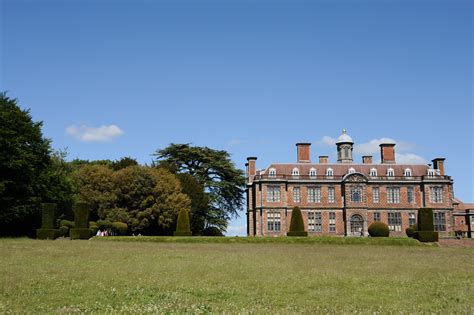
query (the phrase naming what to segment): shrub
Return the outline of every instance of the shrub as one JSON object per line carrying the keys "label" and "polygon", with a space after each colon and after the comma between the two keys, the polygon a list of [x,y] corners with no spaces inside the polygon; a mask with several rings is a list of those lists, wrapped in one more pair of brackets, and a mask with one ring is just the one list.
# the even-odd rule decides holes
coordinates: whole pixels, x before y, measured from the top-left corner
{"label": "shrub", "polygon": [[60,226],[65,226],[69,228],[74,228],[75,226],[74,227],[74,222],[69,220],[62,220],[60,221],[60,225],[58,226],[62,227]]}
{"label": "shrub", "polygon": [[302,216],[301,211],[299,207],[294,207],[292,213],[289,233],[288,231],[287,236],[307,236],[307,233],[304,228],[304,222]]}
{"label": "shrub", "polygon": [[51,239],[53,240],[59,237],[59,230],[55,229],[37,229],[37,238],[40,239]]}
{"label": "shrub", "polygon": [[108,220],[98,220],[96,223],[98,227],[100,230],[104,230],[111,229],[112,227],[112,223]]}
{"label": "shrub", "polygon": [[414,235],[415,230],[411,227],[407,228],[406,229],[406,235],[409,237],[413,237]]}
{"label": "shrub", "polygon": [[202,236],[220,236],[220,237],[224,236],[224,235],[221,230],[216,227],[212,226],[204,229],[202,233]]}
{"label": "shrub", "polygon": [[189,214],[187,210],[185,209],[181,209],[178,214],[178,221],[176,224],[176,230],[173,235],[176,236],[190,236],[192,235],[191,230],[191,226],[189,223]]}
{"label": "shrub", "polygon": [[412,225],[411,228],[415,231],[419,230],[418,229],[418,224],[416,223]]}
{"label": "shrub", "polygon": [[128,226],[126,223],[120,222],[113,222],[111,225],[111,230],[119,235],[126,235],[128,230]]}
{"label": "shrub", "polygon": [[418,226],[418,230],[421,231],[434,231],[433,216],[433,210],[430,208],[420,208],[418,211],[418,221],[417,219]]}
{"label": "shrub", "polygon": [[42,206],[42,229],[54,229],[55,227],[55,214],[57,207],[58,206],[54,203],[43,203]]}
{"label": "shrub", "polygon": [[71,239],[89,239],[91,236],[91,230],[88,228],[75,228],[70,230],[70,235]]}
{"label": "shrub", "polygon": [[69,229],[71,229],[67,226],[64,225],[59,227],[59,236],[61,237],[65,237],[69,236]]}
{"label": "shrub", "polygon": [[74,205],[74,224],[76,229],[82,229],[89,228],[89,207],[87,203],[79,202]]}
{"label": "shrub", "polygon": [[389,229],[388,225],[383,222],[378,221],[371,223],[368,229],[368,232],[370,236],[375,237],[388,237],[390,232]]}
{"label": "shrub", "polygon": [[438,240],[438,232],[430,231],[416,231],[414,234],[414,238],[420,241],[421,242],[437,242]]}
{"label": "shrub", "polygon": [[95,236],[96,235],[98,230],[99,230],[97,223],[93,221],[90,221],[89,224],[89,228],[91,232],[91,236]]}

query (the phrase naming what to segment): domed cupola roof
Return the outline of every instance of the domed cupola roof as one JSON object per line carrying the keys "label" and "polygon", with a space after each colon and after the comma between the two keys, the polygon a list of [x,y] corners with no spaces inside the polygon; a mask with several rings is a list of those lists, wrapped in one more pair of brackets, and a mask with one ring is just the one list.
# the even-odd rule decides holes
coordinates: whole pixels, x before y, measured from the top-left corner
{"label": "domed cupola roof", "polygon": [[345,129],[344,130],[343,128],[342,133],[338,138],[336,144],[343,143],[353,143],[353,142],[352,138],[348,135]]}

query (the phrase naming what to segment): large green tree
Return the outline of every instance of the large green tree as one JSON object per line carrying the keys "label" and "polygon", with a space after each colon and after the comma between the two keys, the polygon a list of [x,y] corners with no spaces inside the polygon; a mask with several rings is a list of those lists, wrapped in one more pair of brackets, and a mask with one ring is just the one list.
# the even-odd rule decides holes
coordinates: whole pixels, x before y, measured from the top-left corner
{"label": "large green tree", "polygon": [[[238,216],[238,211],[244,206],[244,194],[245,178],[242,170],[236,168],[230,157],[229,153],[223,150],[217,150],[206,147],[191,146],[190,144],[172,144],[167,147],[155,152],[157,166],[163,163],[168,167],[172,166],[179,173],[186,173],[192,175],[206,190],[210,198],[210,202],[208,210],[208,217],[213,219],[214,222],[218,222],[219,227],[224,231],[230,218]],[[214,225],[208,221],[207,225]]]}

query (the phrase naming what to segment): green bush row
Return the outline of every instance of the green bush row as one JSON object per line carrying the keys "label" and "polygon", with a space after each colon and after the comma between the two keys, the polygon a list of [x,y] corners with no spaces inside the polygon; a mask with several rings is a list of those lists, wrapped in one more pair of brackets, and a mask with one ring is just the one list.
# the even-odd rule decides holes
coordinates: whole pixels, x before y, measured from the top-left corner
{"label": "green bush row", "polygon": [[53,240],[60,236],[60,231],[57,229],[37,229],[37,238],[40,239],[49,239]]}

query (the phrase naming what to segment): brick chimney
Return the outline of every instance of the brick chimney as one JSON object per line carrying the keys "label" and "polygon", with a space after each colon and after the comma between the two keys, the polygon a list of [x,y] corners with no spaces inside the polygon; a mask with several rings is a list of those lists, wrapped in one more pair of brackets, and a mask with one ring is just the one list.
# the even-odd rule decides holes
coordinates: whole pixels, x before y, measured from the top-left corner
{"label": "brick chimney", "polygon": [[394,151],[395,144],[393,143],[382,143],[381,145],[380,143],[381,153],[381,163],[384,164],[394,164],[396,163],[395,158],[395,149]]}
{"label": "brick chimney", "polygon": [[327,164],[328,162],[328,156],[319,156],[319,163],[322,164]]}
{"label": "brick chimney", "polygon": [[362,160],[363,164],[372,164],[372,156],[362,156]]}
{"label": "brick chimney", "polygon": [[439,170],[439,174],[442,176],[446,175],[445,174],[444,168],[444,164],[445,158],[436,158],[432,160],[433,164],[433,168]]}
{"label": "brick chimney", "polygon": [[248,163],[246,163],[247,167],[247,175],[248,177],[256,175],[256,163],[257,157],[248,157],[247,159]]}
{"label": "brick chimney", "polygon": [[300,163],[310,163],[310,147],[311,143],[298,143],[296,144],[297,148],[297,162]]}

